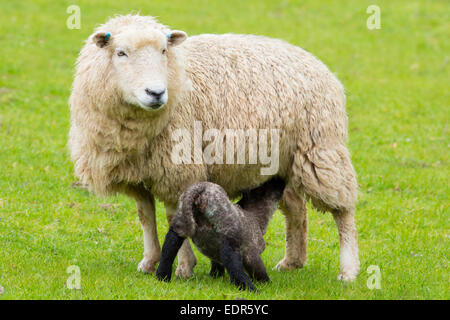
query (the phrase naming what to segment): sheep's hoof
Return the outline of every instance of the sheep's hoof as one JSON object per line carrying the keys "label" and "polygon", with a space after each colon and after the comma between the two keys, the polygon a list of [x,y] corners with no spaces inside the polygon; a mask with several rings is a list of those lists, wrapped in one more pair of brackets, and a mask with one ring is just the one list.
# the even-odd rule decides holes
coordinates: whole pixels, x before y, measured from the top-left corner
{"label": "sheep's hoof", "polygon": [[337,279],[340,281],[351,282],[355,280],[359,272],[357,268],[353,268],[349,267],[350,268],[344,268],[338,276]]}
{"label": "sheep's hoof", "polygon": [[138,265],[138,271],[145,273],[154,273],[156,269],[156,264],[157,262],[149,258],[145,257],[144,257]]}
{"label": "sheep's hoof", "polygon": [[303,267],[303,264],[299,262],[293,262],[289,261],[285,258],[279,262],[273,269],[273,270],[282,271],[286,271],[301,268]]}
{"label": "sheep's hoof", "polygon": [[181,263],[182,264],[179,264],[175,272],[176,276],[183,278],[189,278],[193,276],[193,267],[190,267],[185,264]]}

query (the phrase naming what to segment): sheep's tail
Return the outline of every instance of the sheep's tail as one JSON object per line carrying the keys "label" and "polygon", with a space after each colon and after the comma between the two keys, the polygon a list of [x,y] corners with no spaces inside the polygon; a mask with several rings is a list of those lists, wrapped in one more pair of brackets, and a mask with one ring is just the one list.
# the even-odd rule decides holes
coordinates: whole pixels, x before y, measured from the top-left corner
{"label": "sheep's tail", "polygon": [[194,235],[196,228],[196,223],[194,213],[195,207],[197,204],[197,200],[207,187],[207,184],[200,182],[192,185],[182,194],[179,200],[178,205],[177,211],[171,225],[174,231],[179,235],[183,237],[191,237]]}

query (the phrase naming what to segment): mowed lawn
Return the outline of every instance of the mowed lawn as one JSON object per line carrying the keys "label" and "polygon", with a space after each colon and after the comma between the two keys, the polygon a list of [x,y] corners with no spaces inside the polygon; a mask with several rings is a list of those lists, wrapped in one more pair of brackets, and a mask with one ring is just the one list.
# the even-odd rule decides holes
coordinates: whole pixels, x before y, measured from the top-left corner
{"label": "mowed lawn", "polygon": [[[1,1],[0,6],[0,299],[384,299],[449,299],[449,242],[450,238],[449,189],[449,159],[450,5],[448,1],[311,1],[234,0],[220,1],[192,0],[148,1]],[[170,283],[159,283],[153,275],[138,273],[137,266],[143,251],[142,236],[134,202],[124,197],[100,198],[72,185],[76,180],[66,146],[70,120],[68,101],[76,57],[84,42],[97,24],[105,22],[110,16],[138,11],[142,14],[158,16],[161,22],[192,35],[202,33],[253,33],[284,39],[311,52],[327,64],[346,87],[349,122],[349,145],[360,186],[360,194],[356,213],[359,236],[361,272],[357,280],[349,284],[338,282],[339,246],[337,230],[331,215],[309,210],[308,263],[303,269],[284,272],[271,270],[284,255],[284,220],[279,211],[275,214],[265,238],[267,245],[263,258],[272,282],[258,285],[260,293],[239,292],[227,279],[212,280],[208,275],[209,261],[197,252],[198,261],[194,277],[188,280],[175,279]],[[67,7],[73,3],[81,7],[81,30],[66,28]],[[381,30],[368,30],[366,7],[377,4],[381,10]],[[81,290],[67,289],[67,267],[79,266],[81,274]],[[157,204],[158,235],[161,243],[168,228],[163,205]],[[369,266],[377,266],[381,273],[381,290],[367,286]]]}

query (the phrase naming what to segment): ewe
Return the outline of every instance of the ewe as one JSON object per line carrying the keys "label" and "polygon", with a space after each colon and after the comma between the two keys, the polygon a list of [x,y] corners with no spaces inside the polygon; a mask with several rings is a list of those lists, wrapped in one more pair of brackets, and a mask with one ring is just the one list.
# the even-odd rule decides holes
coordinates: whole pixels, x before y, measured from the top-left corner
{"label": "ewe", "polygon": [[[282,41],[254,35],[200,35],[187,38],[183,31],[172,31],[151,17],[135,15],[114,17],[96,29],[83,48],[78,59],[70,101],[71,121],[69,144],[76,174],[95,194],[106,195],[121,192],[129,195],[136,200],[144,237],[144,257],[138,268],[143,271],[153,273],[160,258],[160,247],[157,237],[154,201],[155,196],[165,204],[167,217],[170,222],[175,211],[178,198],[185,189],[194,182],[208,181],[221,185],[232,199],[243,191],[257,187],[277,175],[287,183],[280,205],[286,220],[286,256],[275,266],[280,270],[302,267],[306,263],[307,229],[306,199],[310,199],[315,208],[333,213],[339,231],[341,250],[341,270],[339,279],[354,280],[359,270],[357,235],[354,219],[355,204],[357,196],[357,183],[346,145],[347,133],[344,88],[327,67],[308,52]],[[192,161],[188,164],[173,163],[171,153],[178,142],[172,139],[172,133],[181,128],[192,130],[195,121],[201,121],[204,129],[279,130],[278,172],[272,175],[262,175],[260,170],[265,164],[223,164]],[[196,260],[189,243],[185,241],[179,253],[177,275],[191,277]]]}

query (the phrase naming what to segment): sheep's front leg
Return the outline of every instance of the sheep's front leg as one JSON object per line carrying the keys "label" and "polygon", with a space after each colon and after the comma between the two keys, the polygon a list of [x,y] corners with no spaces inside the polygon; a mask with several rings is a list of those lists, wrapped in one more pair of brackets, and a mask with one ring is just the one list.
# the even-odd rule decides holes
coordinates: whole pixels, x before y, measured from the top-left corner
{"label": "sheep's front leg", "polygon": [[143,232],[144,248],[144,256],[138,266],[138,270],[147,273],[151,273],[155,272],[156,266],[160,259],[161,251],[157,235],[157,229],[155,213],[155,203],[153,195],[142,185],[130,187],[129,188],[127,193],[135,199],[137,205],[138,213]]}
{"label": "sheep's front leg", "polygon": [[[189,239],[185,239],[178,253],[178,265],[175,274],[180,277],[184,278],[188,278],[193,276],[193,269],[196,265],[197,261],[189,242]],[[166,209],[166,217],[170,226],[171,221],[174,216],[176,211],[176,207],[168,206],[170,205],[165,205]]]}

